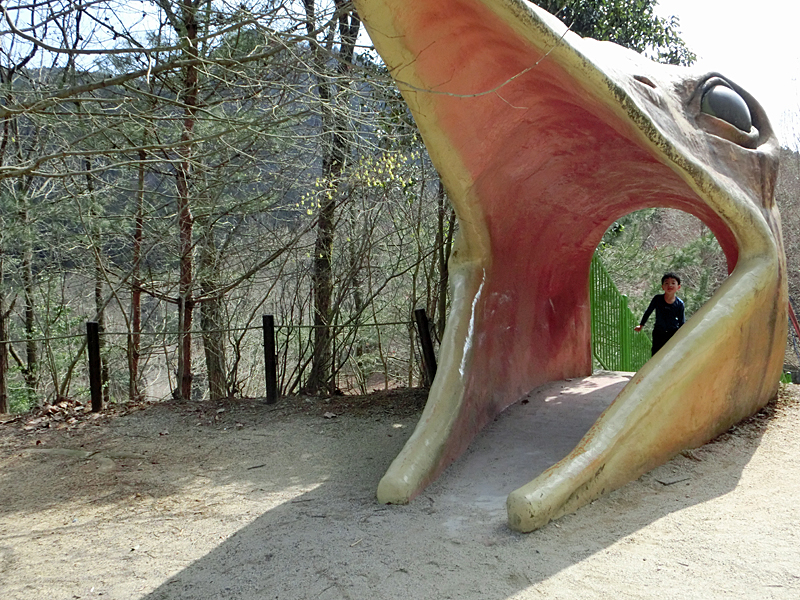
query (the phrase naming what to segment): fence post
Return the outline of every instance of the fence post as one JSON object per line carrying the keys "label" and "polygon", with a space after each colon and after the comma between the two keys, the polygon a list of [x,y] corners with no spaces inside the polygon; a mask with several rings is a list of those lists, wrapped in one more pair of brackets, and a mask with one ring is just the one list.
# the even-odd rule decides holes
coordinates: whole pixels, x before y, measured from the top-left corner
{"label": "fence post", "polygon": [[89,365],[89,376],[92,412],[98,412],[102,410],[103,401],[101,371],[100,347],[99,336],[99,326],[98,322],[89,321],[86,323],[87,333],[87,346]]}
{"label": "fence post", "polygon": [[[8,403],[8,397],[6,380],[6,376],[8,369],[8,353],[6,341],[8,337],[7,328],[7,321],[8,313],[4,313],[4,303],[0,300],[0,414],[4,414],[8,412],[9,408]],[[2,279],[2,269],[0,269],[0,282]]]}
{"label": "fence post", "polygon": [[428,385],[432,385],[437,369],[435,353],[430,335],[429,325],[425,309],[421,308],[414,310],[415,318],[423,354],[423,365]]}
{"label": "fence post", "polygon": [[276,403],[278,398],[277,385],[277,368],[275,346],[274,315],[262,315],[262,324],[264,347],[266,398],[267,405]]}

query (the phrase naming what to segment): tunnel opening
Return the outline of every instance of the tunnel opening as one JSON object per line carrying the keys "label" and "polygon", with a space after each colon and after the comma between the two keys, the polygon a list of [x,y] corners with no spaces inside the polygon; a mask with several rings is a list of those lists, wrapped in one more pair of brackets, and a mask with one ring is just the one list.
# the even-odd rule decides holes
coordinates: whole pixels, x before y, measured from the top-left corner
{"label": "tunnel opening", "polygon": [[[589,432],[631,381],[634,369],[608,368],[598,363],[593,353],[593,367],[590,373],[547,381],[532,388],[504,411],[477,439],[474,451],[458,465],[459,475],[472,483],[469,489],[458,490],[462,498],[479,506],[491,499],[499,502],[514,490],[551,468],[578,448]],[[681,298],[685,301],[687,322],[709,300],[728,277],[733,268],[713,231],[700,218],[677,208],[652,207],[632,211],[616,219],[606,230],[593,255],[602,260],[620,295],[626,295],[631,324],[638,323],[652,296],[661,292],[660,279],[665,272],[672,271],[680,275],[682,282]],[[567,272],[567,263],[561,263],[549,271],[563,274]],[[650,360],[650,341],[648,337],[646,360]],[[503,470],[488,468],[502,462]],[[575,264],[575,272],[580,272],[583,266]],[[652,328],[654,316],[650,317],[648,329]],[[547,273],[549,268],[543,267],[538,273]]]}
{"label": "tunnel opening", "polygon": [[697,217],[677,209],[651,208],[630,213],[615,221],[606,231],[593,256],[590,277],[590,292],[592,331],[592,371],[636,371],[650,359],[653,327],[656,315],[651,315],[642,331],[634,332],[652,298],[661,292],[661,277],[670,271],[681,277],[681,289],[677,295],[684,303],[686,321],[708,301],[728,276],[728,264],[724,253],[712,231]]}

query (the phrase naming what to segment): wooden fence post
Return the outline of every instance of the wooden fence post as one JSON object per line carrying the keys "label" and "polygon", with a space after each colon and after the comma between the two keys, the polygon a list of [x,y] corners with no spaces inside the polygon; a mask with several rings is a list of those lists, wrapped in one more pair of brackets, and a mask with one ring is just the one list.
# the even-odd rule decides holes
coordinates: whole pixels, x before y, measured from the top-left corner
{"label": "wooden fence post", "polygon": [[9,411],[6,377],[8,370],[8,358],[7,341],[8,336],[7,329],[7,321],[8,313],[4,313],[4,304],[0,299],[0,414],[5,414]]}
{"label": "wooden fence post", "polygon": [[103,395],[101,373],[100,345],[99,338],[99,323],[90,321],[86,323],[87,331],[87,345],[89,364],[89,376],[92,412],[98,412],[102,410],[103,400]]}
{"label": "wooden fence post", "polygon": [[272,404],[276,403],[278,398],[277,385],[277,369],[275,347],[274,315],[262,315],[262,325],[264,345],[265,374],[266,392],[266,400],[267,404]]}
{"label": "wooden fence post", "polygon": [[424,308],[415,309],[415,318],[423,354],[423,365],[428,385],[432,384],[436,373],[437,367],[435,354],[431,338],[427,316]]}

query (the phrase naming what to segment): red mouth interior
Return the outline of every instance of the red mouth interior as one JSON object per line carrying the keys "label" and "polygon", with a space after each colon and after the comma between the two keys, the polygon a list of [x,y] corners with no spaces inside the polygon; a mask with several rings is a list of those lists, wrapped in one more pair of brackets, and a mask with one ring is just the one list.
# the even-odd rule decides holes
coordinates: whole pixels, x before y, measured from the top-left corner
{"label": "red mouth interior", "polygon": [[414,66],[424,82],[431,82],[434,92],[435,123],[453,143],[474,180],[474,191],[488,227],[492,252],[474,314],[473,364],[468,375],[466,399],[472,410],[463,427],[476,431],[501,410],[534,387],[551,380],[591,373],[588,281],[591,256],[609,225],[621,216],[648,207],[676,208],[694,215],[708,225],[725,251],[731,271],[737,260],[736,240],[721,220],[674,171],[638,142],[633,126],[590,95],[550,57],[531,46],[483,6],[456,0],[435,2],[427,13],[412,15],[406,42],[418,56]]}

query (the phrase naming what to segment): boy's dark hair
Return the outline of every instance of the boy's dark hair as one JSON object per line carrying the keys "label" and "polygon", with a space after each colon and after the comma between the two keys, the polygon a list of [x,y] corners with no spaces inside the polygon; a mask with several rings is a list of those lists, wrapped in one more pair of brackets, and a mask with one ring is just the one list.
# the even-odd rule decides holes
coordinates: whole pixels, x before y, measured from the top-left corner
{"label": "boy's dark hair", "polygon": [[681,281],[680,277],[676,274],[672,272],[667,272],[662,276],[661,280],[662,286],[666,280],[671,278],[676,280],[679,286],[681,283]]}

